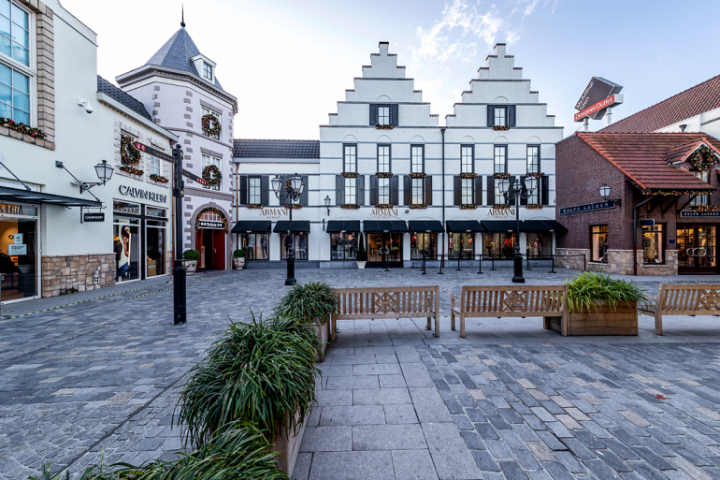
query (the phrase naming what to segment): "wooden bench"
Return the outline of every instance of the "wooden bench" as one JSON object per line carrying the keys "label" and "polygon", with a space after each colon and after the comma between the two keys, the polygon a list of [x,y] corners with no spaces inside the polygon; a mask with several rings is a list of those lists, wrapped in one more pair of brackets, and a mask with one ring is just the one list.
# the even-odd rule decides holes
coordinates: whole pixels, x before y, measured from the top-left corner
{"label": "wooden bench", "polygon": [[332,315],[331,336],[332,340],[336,340],[337,320],[365,319],[406,318],[427,317],[427,329],[431,330],[431,318],[435,318],[435,336],[439,338],[439,286],[419,286],[417,287],[359,288],[342,288],[333,290],[337,296],[338,306],[336,313]]}
{"label": "wooden bench", "polygon": [[517,317],[540,316],[544,317],[544,327],[549,328],[551,319],[556,317],[560,318],[562,336],[567,336],[567,285],[560,286],[463,286],[460,297],[451,296],[451,328],[455,331],[455,316],[460,318],[460,337],[465,338],[465,319],[483,317]]}
{"label": "wooden bench", "polygon": [[666,315],[711,315],[720,316],[720,284],[698,284],[696,285],[661,285],[655,305],[644,306],[642,310],[654,315],[656,334],[663,336],[662,317]]}

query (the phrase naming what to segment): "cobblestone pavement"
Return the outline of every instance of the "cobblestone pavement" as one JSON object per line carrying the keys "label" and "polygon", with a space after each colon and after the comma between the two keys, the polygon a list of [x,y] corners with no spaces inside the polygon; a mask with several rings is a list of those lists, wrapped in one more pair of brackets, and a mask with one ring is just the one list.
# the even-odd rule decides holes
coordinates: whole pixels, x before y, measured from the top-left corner
{"label": "cobblestone pavement", "polygon": [[[322,367],[320,402],[304,440],[295,478],[489,478],[504,474],[508,478],[560,478],[572,456],[584,470],[577,477],[608,474],[597,465],[631,469],[642,478],[718,478],[720,419],[714,398],[718,393],[720,328],[715,317],[669,318],[664,338],[653,335],[651,317],[642,316],[640,338],[565,338],[541,328],[541,319],[468,320],[466,339],[449,330],[449,319],[442,319],[440,339],[432,337],[419,320],[341,322],[339,336]],[[171,417],[183,376],[201,357],[228,320],[248,321],[250,308],[266,314],[285,291],[283,270],[251,270],[240,272],[201,274],[188,280],[188,325],[172,327],[172,292],[168,283],[144,282],[61,300],[41,300],[3,306],[3,315],[14,317],[0,322],[0,478],[26,478],[46,462],[52,462],[54,473],[66,467],[74,473],[99,460],[100,450],[105,451],[106,462],[127,461],[135,463],[158,457],[169,458],[182,448],[179,429],[170,429]],[[299,281],[324,280],[334,286],[441,285],[443,314],[449,313],[449,292],[458,292],[462,284],[509,284],[512,273],[504,269],[477,276],[474,269],[422,275],[418,270],[297,270]],[[552,275],[539,268],[527,273],[528,284],[556,284],[578,272],[565,271]],[[492,423],[512,411],[523,417],[523,423]],[[637,456],[626,458],[618,454],[610,434]],[[662,278],[642,277],[638,279],[654,294]],[[532,396],[534,389],[566,412],[561,413]],[[482,442],[468,447],[468,421]],[[468,398],[460,369],[460,365],[475,386]],[[552,432],[563,448],[553,451],[544,432]],[[540,407],[526,403],[532,397],[555,419],[534,412]],[[478,407],[459,413],[457,405],[468,406],[475,393]],[[501,440],[483,436],[485,425],[492,426]],[[552,427],[568,428],[574,438],[561,436]],[[676,277],[672,281],[709,281],[695,277]],[[74,303],[76,297],[88,301],[45,311],[40,310]],[[625,462],[610,464],[608,451]],[[585,402],[598,411],[588,411],[574,402]],[[634,478],[629,471],[617,470],[621,478]],[[543,468],[535,470],[527,450]],[[669,400],[652,397],[655,388]],[[672,467],[658,463],[652,452]],[[593,422],[609,434],[594,430]]]}

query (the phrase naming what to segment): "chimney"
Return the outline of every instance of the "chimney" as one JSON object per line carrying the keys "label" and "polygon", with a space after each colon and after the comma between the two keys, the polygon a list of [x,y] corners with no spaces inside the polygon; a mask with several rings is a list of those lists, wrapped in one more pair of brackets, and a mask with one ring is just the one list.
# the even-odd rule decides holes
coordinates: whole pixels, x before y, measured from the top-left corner
{"label": "chimney", "polygon": [[495,55],[499,58],[504,58],[506,54],[506,44],[504,43],[497,43],[495,46],[494,51],[495,49]]}
{"label": "chimney", "polygon": [[681,124],[680,126],[679,124],[680,131],[683,133],[685,133],[686,127],[687,129],[687,124]]}
{"label": "chimney", "polygon": [[380,55],[383,56],[387,56],[388,54],[389,46],[389,42],[385,42],[379,42],[380,51]]}

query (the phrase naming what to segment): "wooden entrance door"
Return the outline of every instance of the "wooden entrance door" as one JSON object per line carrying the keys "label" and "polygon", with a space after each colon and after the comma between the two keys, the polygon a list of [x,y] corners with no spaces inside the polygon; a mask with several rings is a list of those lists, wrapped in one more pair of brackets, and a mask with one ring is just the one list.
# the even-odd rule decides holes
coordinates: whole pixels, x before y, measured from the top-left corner
{"label": "wooden entrance door", "polygon": [[717,242],[717,227],[713,225],[678,225],[677,230],[678,274],[714,274],[718,273]]}

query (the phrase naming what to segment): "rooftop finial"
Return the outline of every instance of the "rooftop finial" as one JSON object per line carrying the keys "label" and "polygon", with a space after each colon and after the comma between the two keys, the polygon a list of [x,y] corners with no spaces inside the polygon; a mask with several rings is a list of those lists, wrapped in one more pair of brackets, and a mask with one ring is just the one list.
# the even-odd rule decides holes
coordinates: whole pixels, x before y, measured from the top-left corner
{"label": "rooftop finial", "polygon": [[185,28],[184,27],[186,26],[184,20],[184,3],[182,6],[182,12],[181,27]]}

